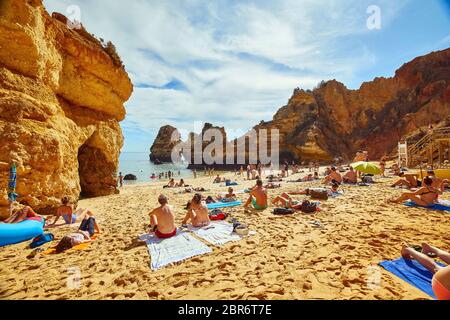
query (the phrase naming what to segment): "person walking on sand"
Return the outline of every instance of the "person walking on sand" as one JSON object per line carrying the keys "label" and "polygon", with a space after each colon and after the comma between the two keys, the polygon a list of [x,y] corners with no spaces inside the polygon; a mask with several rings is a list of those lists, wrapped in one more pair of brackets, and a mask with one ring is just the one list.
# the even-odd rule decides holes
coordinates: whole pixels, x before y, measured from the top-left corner
{"label": "person walking on sand", "polygon": [[121,171],[119,174],[119,185],[121,189],[123,186],[123,180],[124,178]]}
{"label": "person walking on sand", "polygon": [[[411,260],[415,260],[427,269],[433,274],[432,283],[432,289],[438,300],[450,300],[450,253],[425,243],[422,244],[422,252],[417,251],[406,243],[403,243],[401,254],[404,259]],[[433,256],[438,258],[443,261],[448,265],[444,267],[440,265],[432,258]]]}
{"label": "person walking on sand", "polygon": [[195,194],[188,207],[188,211],[185,217],[182,222],[182,225],[186,225],[190,220],[193,227],[202,227],[210,225],[210,220],[206,203],[202,199],[202,194]]}
{"label": "person walking on sand", "polygon": [[257,180],[256,187],[255,187],[251,190],[250,195],[247,201],[244,206],[244,208],[248,208],[252,203],[253,208],[257,210],[265,210],[268,206],[268,196],[267,191],[264,187],[261,179]]}
{"label": "person walking on sand", "polygon": [[175,224],[175,216],[173,212],[172,208],[168,203],[168,198],[164,195],[160,195],[158,198],[159,207],[153,210],[149,213],[150,219],[150,225],[151,229],[155,234],[157,238],[164,239],[170,238],[176,235],[177,231]]}

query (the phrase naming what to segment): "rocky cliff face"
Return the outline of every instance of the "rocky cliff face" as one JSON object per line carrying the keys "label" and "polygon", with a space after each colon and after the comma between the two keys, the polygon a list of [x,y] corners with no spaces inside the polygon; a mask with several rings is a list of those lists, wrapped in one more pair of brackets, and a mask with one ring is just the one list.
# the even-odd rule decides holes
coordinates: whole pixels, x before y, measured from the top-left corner
{"label": "rocky cliff face", "polygon": [[15,160],[18,166],[18,179],[17,192],[20,196],[19,201],[25,200],[42,212],[51,211],[65,194],[75,200],[82,194],[89,196],[109,195],[116,192],[116,174],[120,150],[124,142],[119,123],[125,116],[124,102],[130,97],[133,88],[129,78],[114,52],[110,52],[82,28],[70,30],[63,15],[56,14],[52,17],[45,11],[41,0],[1,0],[0,5],[0,142],[0,206],[7,206],[6,191],[9,164]]}
{"label": "rocky cliff face", "polygon": [[181,142],[180,134],[177,129],[169,125],[161,127],[153,145],[150,150],[150,161],[157,163],[167,163],[172,162],[172,151],[177,144]]}
{"label": "rocky cliff face", "polygon": [[338,156],[350,161],[358,149],[368,149],[371,159],[377,159],[397,147],[398,140],[422,127],[439,122],[450,114],[450,49],[431,53],[425,56],[417,58],[401,67],[392,78],[377,78],[371,82],[364,83],[358,90],[350,90],[336,80],[325,82],[313,91],[296,89],[288,104],[280,109],[271,122],[262,122],[253,129],[278,129],[280,133],[280,160],[298,160],[302,161],[315,160],[327,162]]}

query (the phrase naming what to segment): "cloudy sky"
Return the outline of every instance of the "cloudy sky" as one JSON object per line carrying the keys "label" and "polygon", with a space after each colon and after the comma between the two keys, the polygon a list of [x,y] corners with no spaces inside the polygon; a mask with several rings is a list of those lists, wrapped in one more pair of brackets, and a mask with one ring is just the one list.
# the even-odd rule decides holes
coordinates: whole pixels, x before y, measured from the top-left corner
{"label": "cloudy sky", "polygon": [[[133,95],[126,104],[127,118],[122,123],[125,139],[124,152],[147,152],[161,125],[171,124],[185,132],[199,130],[198,124],[205,121],[226,127],[231,136],[239,136],[262,120],[271,120],[274,112],[287,103],[295,87],[311,89],[322,80],[336,79],[353,89],[359,88],[362,82],[369,81],[378,76],[392,76],[397,68],[414,57],[450,47],[450,5],[448,0],[322,0],[142,0],[112,1],[108,0],[43,0],[48,12],[58,11],[71,18],[79,18],[88,31],[115,44],[135,87]],[[377,21],[378,8],[382,20]]]}

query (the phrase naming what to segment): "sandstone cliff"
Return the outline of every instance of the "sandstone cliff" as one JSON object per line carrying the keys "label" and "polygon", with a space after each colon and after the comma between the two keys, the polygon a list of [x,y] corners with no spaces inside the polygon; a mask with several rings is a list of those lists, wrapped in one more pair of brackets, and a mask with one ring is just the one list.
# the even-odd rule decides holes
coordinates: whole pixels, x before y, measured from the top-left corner
{"label": "sandstone cliff", "polygon": [[165,163],[172,162],[172,150],[177,144],[181,142],[180,134],[177,129],[171,126],[167,125],[168,126],[161,127],[153,145],[150,150],[150,161],[157,163]]}
{"label": "sandstone cliff", "polygon": [[450,115],[450,49],[431,53],[425,56],[417,58],[401,67],[392,78],[377,78],[371,82],[363,83],[358,90],[349,90],[341,83],[335,80],[321,83],[315,90],[295,90],[287,105],[281,108],[275,115],[272,121],[259,123],[254,129],[278,129],[280,133],[280,161],[287,160],[307,161],[312,159],[327,162],[338,156],[350,161],[358,149],[368,149],[371,159],[377,159],[395,149],[399,139],[431,123],[436,124]]}
{"label": "sandstone cliff", "polygon": [[65,17],[58,14],[51,16],[46,12],[41,0],[1,0],[0,5],[0,141],[0,206],[6,206],[6,188],[10,162],[16,160],[18,167],[18,179],[17,192],[20,196],[19,201],[25,200],[42,212],[51,211],[64,195],[70,196],[75,202],[81,194],[88,196],[108,195],[117,192],[116,174],[120,150],[124,142],[119,123],[125,116],[124,102],[130,97],[133,89],[130,79],[116,56],[85,30],[68,28]]}

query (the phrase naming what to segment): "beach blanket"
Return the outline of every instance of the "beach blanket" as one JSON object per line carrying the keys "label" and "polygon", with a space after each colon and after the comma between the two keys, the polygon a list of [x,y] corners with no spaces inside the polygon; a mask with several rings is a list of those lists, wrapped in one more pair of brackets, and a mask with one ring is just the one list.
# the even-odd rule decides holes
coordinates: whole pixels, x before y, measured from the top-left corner
{"label": "beach blanket", "polygon": [[434,210],[442,211],[446,211],[450,212],[450,201],[448,200],[439,200],[439,203],[428,207],[420,206],[411,201],[406,202],[405,205],[405,206],[412,207],[424,208]]}
{"label": "beach blanket", "polygon": [[[91,241],[80,244],[62,252],[60,253],[69,253],[77,251],[83,251],[89,248],[90,244],[96,240],[97,239],[97,235],[94,234],[91,238]],[[47,255],[50,254],[57,254],[55,247],[52,247],[42,252],[42,253]]]}
{"label": "beach blanket", "polygon": [[209,210],[221,208],[225,208],[239,206],[243,203],[240,201],[235,201],[233,202],[223,202],[211,203],[207,205],[207,207]]}
{"label": "beach blanket", "polygon": [[332,192],[331,197],[334,198],[338,197],[344,194],[343,191],[338,191],[336,192]]}
{"label": "beach blanket", "polygon": [[393,261],[385,261],[380,263],[380,266],[391,273],[415,287],[426,293],[434,299],[437,299],[432,289],[432,282],[433,274],[415,260],[409,260],[401,258]]}
{"label": "beach blanket", "polygon": [[[242,240],[244,237],[233,232],[233,225],[224,221],[216,221],[218,222],[213,222],[208,226],[200,228],[193,227],[192,225],[188,227],[188,230],[193,233],[200,238],[216,246],[221,246],[229,242],[234,242]],[[255,232],[248,233],[251,235],[255,234]]]}
{"label": "beach blanket", "polygon": [[151,269],[154,271],[158,270],[168,265],[175,263],[200,255],[213,252],[211,251],[213,250],[199,240],[195,238],[189,233],[178,230],[176,236],[168,239],[160,239],[153,235],[147,234],[140,236],[140,240],[145,241],[147,245],[148,251],[151,258]]}

